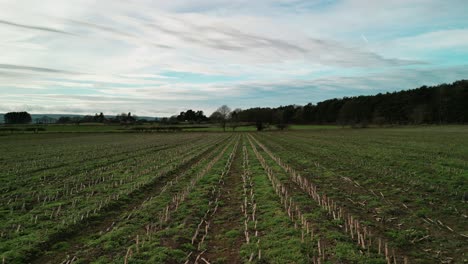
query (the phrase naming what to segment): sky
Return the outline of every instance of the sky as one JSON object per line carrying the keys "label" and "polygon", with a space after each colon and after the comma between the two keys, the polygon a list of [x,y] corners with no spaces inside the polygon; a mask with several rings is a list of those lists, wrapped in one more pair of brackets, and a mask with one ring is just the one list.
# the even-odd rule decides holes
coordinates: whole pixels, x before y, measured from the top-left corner
{"label": "sky", "polygon": [[107,116],[127,111],[142,116],[171,116],[187,109],[202,110],[208,115],[224,103],[232,108],[273,107],[282,105],[315,103],[331,98],[382,93],[468,79],[468,5],[466,0],[396,0],[389,1],[351,0],[131,0],[124,1],[116,0],[0,0],[0,112],[27,111],[31,113],[68,114],[91,114],[103,111]]}

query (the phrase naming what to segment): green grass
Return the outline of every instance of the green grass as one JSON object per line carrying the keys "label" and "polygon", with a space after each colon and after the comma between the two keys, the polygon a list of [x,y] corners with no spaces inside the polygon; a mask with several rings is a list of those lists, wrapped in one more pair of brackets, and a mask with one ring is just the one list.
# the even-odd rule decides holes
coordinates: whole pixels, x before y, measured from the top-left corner
{"label": "green grass", "polygon": [[[250,164],[251,177],[254,184],[254,188],[256,200],[258,207],[258,224],[257,229],[261,234],[259,238],[260,242],[258,247],[255,239],[252,244],[244,244],[240,252],[246,262],[248,260],[251,253],[258,255],[258,248],[263,251],[262,258],[267,263],[308,263],[308,251],[302,247],[300,238],[301,234],[299,230],[295,229],[293,224],[288,217],[281,204],[279,198],[275,193],[264,170],[250,147],[248,147],[248,152]],[[250,223],[250,229],[253,230],[254,224]]]}
{"label": "green grass", "polygon": [[[36,144],[41,141],[44,145],[39,144],[38,152],[46,155],[43,159],[51,162],[41,163],[23,156],[22,148],[31,148],[31,142],[24,142],[21,135],[9,137],[9,141],[3,142],[6,149],[13,148],[18,152],[2,153],[2,166],[7,165],[0,175],[3,180],[10,179],[2,188],[1,199],[5,201],[2,205],[1,210],[9,213],[2,215],[0,225],[3,234],[0,240],[0,249],[4,257],[14,263],[23,261],[29,254],[34,254],[42,241],[54,242],[55,237],[80,228],[81,222],[86,222],[88,218],[99,217],[107,212],[106,208],[121,207],[147,185],[175,169],[186,160],[199,154],[228,135],[221,135],[210,138],[201,138],[195,134],[186,134],[183,138],[176,136],[147,135],[145,140],[126,140],[126,135],[122,134],[110,136],[110,141],[101,136],[60,137],[56,139],[49,134],[36,135]],[[54,142],[58,140],[73,143],[80,147],[66,144],[48,153],[42,153],[48,142]],[[16,167],[7,166],[12,160],[23,165]],[[185,139],[192,143],[181,145],[179,141]],[[65,154],[68,162],[62,161]],[[113,140],[123,139],[120,143]],[[19,179],[14,175],[23,175]],[[35,188],[38,184],[42,188]],[[42,159],[35,155],[37,160]],[[18,258],[18,252],[22,257]],[[140,145],[135,146],[138,141]]]}
{"label": "green grass", "polygon": [[[297,259],[295,263],[303,262],[308,263],[312,262],[312,257],[319,257],[317,245],[319,239],[324,246],[324,250],[326,257],[326,261],[333,263],[345,262],[358,263],[384,263],[386,262],[373,251],[365,255],[361,254],[358,246],[343,231],[339,226],[343,223],[329,218],[324,210],[319,207],[318,204],[305,193],[299,190],[298,186],[292,183],[289,175],[273,160],[263,151],[259,150],[266,162],[267,166],[272,169],[274,177],[280,181],[288,190],[289,199],[295,203],[303,214],[305,219],[311,223],[311,229],[313,230],[314,236],[305,235],[305,241],[301,243],[300,240],[297,241],[301,249],[302,256]],[[286,257],[282,262],[292,258],[290,250],[286,250],[281,254]],[[299,228],[293,230],[297,239],[301,238],[301,232]],[[339,255],[339,247],[346,247],[346,254]],[[270,216],[266,222],[275,221],[276,216]],[[271,241],[282,240],[279,238],[267,239],[267,241]],[[296,224],[300,227],[300,222],[296,220]],[[274,201],[270,197],[269,202]],[[267,244],[267,248],[272,247]],[[255,148],[259,149],[258,144]],[[265,210],[269,212],[274,210]]]}
{"label": "green grass", "polygon": [[[463,259],[463,249],[459,247],[467,241],[461,234],[467,234],[466,225],[462,223],[468,211],[465,195],[468,191],[468,132],[467,127],[461,126],[442,127],[438,126],[414,127],[356,129],[344,129],[330,130],[325,133],[319,131],[287,132],[279,134],[254,134],[273,152],[321,187],[322,191],[339,202],[383,234],[391,244],[407,254],[417,262],[424,262],[432,258],[443,260],[452,257]],[[440,248],[444,256],[433,254],[429,249]],[[383,220],[386,228],[381,228]]]}
{"label": "green grass", "polygon": [[334,125],[290,125],[288,128],[288,130],[323,130],[338,129],[342,129],[342,127]]}
{"label": "green grass", "polygon": [[23,130],[38,128],[46,130],[44,131],[39,131],[39,133],[68,133],[73,132],[82,133],[105,132],[123,132],[128,130],[133,126],[110,125],[95,123],[84,123],[79,125],[73,124],[60,124],[38,125],[4,125],[0,126],[0,134],[11,134],[11,132],[5,131],[11,128],[19,130],[12,133],[34,133],[34,131],[25,131]]}
{"label": "green grass", "polygon": [[[286,131],[255,132],[255,127],[238,127],[235,132],[220,133],[221,127],[190,128],[190,133],[122,133],[121,126],[83,124],[79,126],[50,125],[45,133],[2,133],[0,140],[0,180],[0,257],[5,257],[6,263],[43,262],[63,262],[67,255],[79,257],[78,263],[123,263],[129,247],[134,253],[130,263],[147,263],[184,262],[188,254],[208,249],[213,240],[225,240],[238,249],[239,258],[245,261],[261,247],[263,261],[270,263],[308,263],[316,253],[318,237],[326,244],[327,262],[332,263],[382,263],[382,257],[377,255],[375,248],[362,254],[358,246],[343,229],[343,220],[332,220],[326,212],[291,180],[291,176],[254,141],[254,145],[278,179],[288,190],[290,197],[313,225],[316,237],[301,242],[301,231],[288,216],[248,140],[248,134],[256,139],[283,162],[318,186],[318,191],[330,197],[380,237],[384,238],[399,256],[407,256],[411,263],[439,263],[452,259],[453,263],[467,263],[466,217],[468,213],[468,126],[425,126],[355,129],[332,126],[292,126]],[[222,228],[210,230],[200,250],[190,243],[195,230],[206,210],[213,207],[213,190],[240,192],[242,186],[222,185],[219,181],[237,137],[240,141],[236,156],[240,159],[232,164],[233,177],[241,177],[243,146],[246,145],[256,202],[260,243],[245,244],[243,229],[223,225],[220,217],[211,217],[212,225]],[[197,180],[177,209],[171,212],[170,221],[161,225],[160,220],[163,211],[203,170],[204,176]],[[244,214],[237,208],[231,221],[244,224]],[[211,263],[225,263],[230,261],[229,256],[219,255]],[[230,205],[229,200],[216,201],[220,208]],[[219,159],[208,171],[204,170],[219,155]],[[253,230],[254,224],[250,220],[248,229]],[[154,227],[148,236],[147,226]],[[135,246],[137,236],[140,244]]]}
{"label": "green grass", "polygon": [[[153,125],[146,124],[140,125],[128,125],[112,124],[90,123],[77,124],[60,124],[38,125],[0,125],[0,134],[23,133],[35,133],[32,131],[24,131],[25,129],[40,128],[45,129],[45,131],[39,131],[39,133],[69,133],[73,132],[80,133],[107,132],[107,133],[114,132],[137,132],[136,128],[155,127],[164,127],[166,126],[157,124]],[[181,128],[181,131],[200,132],[223,132],[223,128],[218,124],[180,124],[178,125],[168,125],[168,126]],[[328,125],[291,125],[285,130],[317,130],[340,129],[340,126]],[[226,128],[226,132],[252,132],[257,130],[255,125],[242,125],[237,127],[233,130],[229,124]],[[264,131],[273,131],[278,130],[275,125],[271,125]],[[17,129],[19,131],[14,131],[12,132],[8,131],[9,128]]]}

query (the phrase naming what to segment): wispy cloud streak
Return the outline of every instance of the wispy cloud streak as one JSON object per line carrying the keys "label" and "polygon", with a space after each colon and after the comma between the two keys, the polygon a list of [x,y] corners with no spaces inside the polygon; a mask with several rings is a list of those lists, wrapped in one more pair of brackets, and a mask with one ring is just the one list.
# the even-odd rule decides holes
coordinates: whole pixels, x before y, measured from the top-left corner
{"label": "wispy cloud streak", "polygon": [[34,72],[49,73],[54,73],[73,74],[80,74],[80,73],[62,70],[60,70],[48,68],[37,67],[20,65],[4,64],[0,64],[0,69],[11,70],[30,71]]}
{"label": "wispy cloud streak", "polygon": [[26,29],[42,31],[53,33],[56,33],[68,35],[75,35],[71,33],[61,30],[50,28],[49,27],[37,26],[22,24],[12,22],[3,20],[0,20],[0,24],[3,25],[21,28]]}

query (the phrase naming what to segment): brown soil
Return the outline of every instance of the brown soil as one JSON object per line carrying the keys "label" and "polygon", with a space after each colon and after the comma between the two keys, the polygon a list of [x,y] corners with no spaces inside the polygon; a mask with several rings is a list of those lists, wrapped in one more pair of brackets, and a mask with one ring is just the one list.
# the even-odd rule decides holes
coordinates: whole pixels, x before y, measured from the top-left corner
{"label": "brown soil", "polygon": [[[242,232],[243,228],[241,221],[240,213],[242,194],[241,190],[242,184],[242,180],[241,176],[242,172],[242,161],[241,148],[237,147],[237,152],[234,158],[230,172],[225,176],[224,183],[221,190],[220,202],[223,203],[219,207],[211,222],[208,240],[207,241],[207,250],[202,256],[211,263],[241,263],[239,255],[239,250],[243,240]],[[225,234],[230,231],[237,231],[239,235],[235,237],[230,237]]]}

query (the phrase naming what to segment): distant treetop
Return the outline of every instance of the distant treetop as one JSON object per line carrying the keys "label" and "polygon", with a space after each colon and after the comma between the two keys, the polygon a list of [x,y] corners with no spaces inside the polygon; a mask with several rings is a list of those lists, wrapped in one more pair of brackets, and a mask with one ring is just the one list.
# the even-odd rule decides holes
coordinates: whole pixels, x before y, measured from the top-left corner
{"label": "distant treetop", "polygon": [[32,118],[30,114],[27,112],[9,112],[4,115],[4,122],[7,124],[27,124],[32,122]]}

